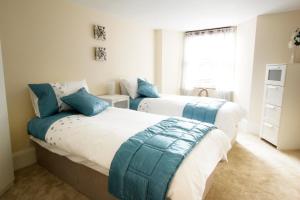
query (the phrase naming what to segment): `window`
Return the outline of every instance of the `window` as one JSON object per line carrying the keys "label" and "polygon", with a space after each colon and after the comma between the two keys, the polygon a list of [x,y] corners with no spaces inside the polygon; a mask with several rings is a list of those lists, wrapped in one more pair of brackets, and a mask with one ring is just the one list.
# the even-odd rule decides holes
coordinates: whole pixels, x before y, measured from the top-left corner
{"label": "window", "polygon": [[233,87],[235,58],[235,27],[228,27],[226,28],[212,29],[208,30],[187,32],[185,33],[184,56],[182,84],[183,91],[190,91],[197,87],[204,87],[215,88],[221,91],[232,91]]}

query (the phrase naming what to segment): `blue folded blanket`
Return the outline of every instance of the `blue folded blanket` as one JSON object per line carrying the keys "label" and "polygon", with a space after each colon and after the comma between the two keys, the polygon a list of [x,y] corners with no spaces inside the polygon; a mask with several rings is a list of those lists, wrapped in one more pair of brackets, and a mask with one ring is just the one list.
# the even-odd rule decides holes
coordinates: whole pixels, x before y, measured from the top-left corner
{"label": "blue folded blanket", "polygon": [[109,174],[109,192],[118,198],[124,200],[164,200],[171,180],[183,160],[192,150],[196,144],[200,142],[205,135],[215,128],[215,126],[211,124],[180,118],[169,118],[136,134],[121,145],[112,162]]}
{"label": "blue folded blanket", "polygon": [[[184,107],[181,118],[182,117],[184,117],[190,119],[194,119],[200,121],[214,124],[215,122],[216,117],[219,110],[226,102],[225,100],[219,99],[215,99],[208,103],[204,103],[200,101],[199,102],[195,102],[187,103]],[[130,109],[134,110],[138,110],[139,106],[141,102],[145,97],[139,97],[134,99],[130,99]]]}
{"label": "blue folded blanket", "polygon": [[182,112],[183,117],[209,123],[214,124],[215,122],[216,116],[218,112],[218,111],[221,107],[226,101],[224,100],[215,100],[208,104],[199,102],[195,103],[187,103],[184,108],[183,113]]}
{"label": "blue folded blanket", "polygon": [[146,97],[138,97],[134,99],[130,98],[130,109],[134,110],[138,110],[138,109],[140,102]]}

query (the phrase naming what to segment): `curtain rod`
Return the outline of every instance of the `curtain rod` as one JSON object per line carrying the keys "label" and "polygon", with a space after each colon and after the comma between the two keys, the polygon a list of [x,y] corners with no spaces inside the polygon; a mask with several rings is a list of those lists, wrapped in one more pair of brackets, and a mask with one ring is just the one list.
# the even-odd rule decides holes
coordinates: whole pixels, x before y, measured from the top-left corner
{"label": "curtain rod", "polygon": [[211,31],[221,29],[231,28],[235,28],[235,26],[229,26],[225,27],[213,28],[207,29],[197,30],[189,31],[184,32],[186,33],[201,32],[207,31]]}

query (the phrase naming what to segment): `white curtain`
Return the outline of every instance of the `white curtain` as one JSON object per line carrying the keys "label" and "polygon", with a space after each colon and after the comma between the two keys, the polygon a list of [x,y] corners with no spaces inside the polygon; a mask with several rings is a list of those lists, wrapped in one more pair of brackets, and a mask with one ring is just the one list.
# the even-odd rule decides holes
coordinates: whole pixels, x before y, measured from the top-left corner
{"label": "white curtain", "polygon": [[216,88],[218,92],[231,91],[233,90],[235,55],[235,27],[230,27],[226,28],[214,29],[209,30],[186,32],[185,36],[183,68],[182,85],[183,92],[192,91],[195,87]]}

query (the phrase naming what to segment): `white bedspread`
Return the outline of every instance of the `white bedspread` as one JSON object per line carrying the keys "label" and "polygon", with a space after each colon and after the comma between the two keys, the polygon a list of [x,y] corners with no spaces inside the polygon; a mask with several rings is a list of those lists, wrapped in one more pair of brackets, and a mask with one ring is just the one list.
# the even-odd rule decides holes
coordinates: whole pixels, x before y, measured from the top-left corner
{"label": "white bedspread", "polygon": [[[63,118],[53,124],[49,129],[46,135],[46,142],[56,149],[69,155],[76,157],[84,158],[88,161],[99,165],[102,173],[108,175],[112,160],[120,145],[130,137],[143,130],[159,122],[167,117],[163,116],[110,107],[102,113],[92,117],[86,117],[82,115],[76,115]],[[177,171],[171,183],[167,196],[174,200],[178,200],[187,199],[191,200],[196,199],[201,199],[205,188],[205,184],[207,179],[214,169],[220,160],[225,159],[228,151],[231,147],[229,139],[222,131],[215,129],[204,138],[202,140],[187,157]]]}
{"label": "white bedspread", "polygon": [[[172,116],[182,116],[184,108],[187,103],[200,102],[208,102],[215,100],[215,98],[200,97],[194,96],[165,95],[162,95],[161,98],[145,98],[139,103],[138,111],[140,111],[157,114]],[[235,140],[237,132],[237,128],[239,121],[243,118],[245,114],[239,105],[235,103],[231,102],[226,102],[219,110],[216,117],[215,124],[216,126],[227,134],[232,142]]]}

